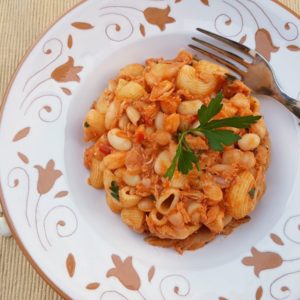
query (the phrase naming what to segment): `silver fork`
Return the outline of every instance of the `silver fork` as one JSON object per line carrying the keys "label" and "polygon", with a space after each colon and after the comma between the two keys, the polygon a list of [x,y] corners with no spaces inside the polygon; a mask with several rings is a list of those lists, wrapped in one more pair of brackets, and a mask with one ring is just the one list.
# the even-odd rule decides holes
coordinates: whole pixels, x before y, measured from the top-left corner
{"label": "silver fork", "polygon": [[[236,50],[242,53],[249,58],[249,61],[234,53],[219,47],[208,42],[195,37],[192,38],[194,41],[216,52],[231,60],[229,60],[191,44],[188,46],[193,49],[207,56],[221,64],[224,65],[239,75],[241,80],[256,93],[270,96],[277,100],[300,119],[300,101],[297,100],[289,96],[281,89],[271,66],[265,58],[256,51],[236,42],[216,34],[200,28],[197,28],[198,31],[210,37],[230,46]],[[232,63],[233,60],[237,64]],[[238,66],[239,64],[242,68]]]}

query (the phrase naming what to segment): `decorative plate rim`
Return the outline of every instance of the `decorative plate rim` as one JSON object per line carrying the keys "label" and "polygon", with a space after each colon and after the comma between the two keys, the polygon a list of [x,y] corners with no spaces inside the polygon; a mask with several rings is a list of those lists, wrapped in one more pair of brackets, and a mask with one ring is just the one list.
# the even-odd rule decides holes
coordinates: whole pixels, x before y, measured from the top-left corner
{"label": "decorative plate rim", "polygon": [[[9,215],[1,184],[0,181],[0,204],[2,207],[4,216],[11,231],[13,237],[22,253],[33,268],[38,274],[58,295],[64,299],[69,300],[73,299],[60,288],[53,282],[39,266],[32,256],[26,248],[23,243],[15,228],[13,221]],[[2,122],[3,112],[9,95],[13,84],[21,68],[26,60],[40,41],[46,36],[51,29],[61,21],[64,17],[77,8],[89,0],[79,0],[79,2],[71,7],[66,11],[59,17],[52,22],[36,39],[31,46],[27,49],[19,62],[16,67],[11,77],[5,90],[0,108],[0,123]],[[293,10],[286,5],[282,3],[278,0],[271,0],[274,4],[279,6],[300,20],[300,13]]]}

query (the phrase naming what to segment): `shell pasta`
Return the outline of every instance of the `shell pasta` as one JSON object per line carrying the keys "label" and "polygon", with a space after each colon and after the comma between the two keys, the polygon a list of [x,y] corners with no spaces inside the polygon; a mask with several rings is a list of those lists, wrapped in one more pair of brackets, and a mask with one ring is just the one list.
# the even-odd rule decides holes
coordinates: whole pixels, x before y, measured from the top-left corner
{"label": "shell pasta", "polygon": [[237,226],[249,220],[248,216],[255,208],[264,193],[266,187],[265,175],[270,159],[270,142],[268,132],[263,118],[247,128],[224,127],[224,131],[229,130],[240,137],[238,141],[224,147],[223,151],[213,150],[207,137],[200,132],[186,135],[185,139],[188,149],[197,155],[199,169],[194,165],[185,175],[176,168],[171,179],[165,176],[178,152],[180,132],[199,127],[198,112],[203,105],[207,106],[213,97],[222,92],[222,109],[215,115],[214,120],[240,116],[256,116],[260,114],[260,105],[258,100],[252,96],[250,89],[242,82],[233,77],[226,68],[204,60],[197,60],[188,51],[180,51],[174,59],[152,58],[146,60],[145,64],[130,64],[121,69],[115,79],[111,80],[106,88],[87,113],[83,125],[84,137],[87,142],[92,142],[92,146],[86,149],[84,155],[85,166],[90,170],[89,184],[95,188],[103,188],[106,193],[106,201],[111,210],[120,215],[123,222],[136,232],[147,234],[146,241],[154,246],[173,247],[180,253],[186,250],[194,250],[203,246],[215,238],[217,234],[228,234]]}

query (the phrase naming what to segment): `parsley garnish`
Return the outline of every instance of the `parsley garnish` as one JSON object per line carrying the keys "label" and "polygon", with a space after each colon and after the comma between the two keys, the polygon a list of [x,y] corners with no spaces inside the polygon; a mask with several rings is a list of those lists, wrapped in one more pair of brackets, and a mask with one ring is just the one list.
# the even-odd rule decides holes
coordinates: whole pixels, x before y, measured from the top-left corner
{"label": "parsley garnish", "polygon": [[112,181],[111,184],[110,188],[111,194],[112,197],[115,198],[118,202],[119,200],[119,187],[115,181]]}
{"label": "parsley garnish", "polygon": [[178,171],[184,174],[186,174],[193,169],[193,163],[199,171],[200,168],[197,155],[192,151],[185,139],[186,134],[192,134],[195,132],[201,132],[207,137],[209,146],[212,149],[216,151],[223,151],[225,146],[231,145],[239,140],[241,137],[230,130],[219,129],[224,127],[247,128],[252,124],[257,122],[262,116],[253,116],[233,117],[216,120],[210,120],[220,112],[223,106],[222,101],[223,97],[222,93],[218,93],[216,97],[211,100],[208,106],[202,105],[198,112],[198,117],[200,124],[197,128],[189,129],[180,133],[178,137],[178,145],[175,156],[172,161],[171,165],[166,172],[165,177],[171,179],[173,176],[177,166]]}
{"label": "parsley garnish", "polygon": [[89,123],[85,121],[84,124],[85,129],[86,128],[90,127]]}
{"label": "parsley garnish", "polygon": [[255,188],[252,188],[248,193],[252,200],[254,198],[256,190]]}

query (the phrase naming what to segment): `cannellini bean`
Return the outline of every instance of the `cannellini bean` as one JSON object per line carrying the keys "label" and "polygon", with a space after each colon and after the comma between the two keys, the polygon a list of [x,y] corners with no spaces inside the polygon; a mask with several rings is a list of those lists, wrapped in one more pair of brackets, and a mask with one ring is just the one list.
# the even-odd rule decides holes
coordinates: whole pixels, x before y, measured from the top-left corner
{"label": "cannellini bean", "polygon": [[156,116],[155,121],[155,125],[157,129],[158,130],[162,130],[164,128],[164,124],[165,114],[161,112],[157,112],[159,113]]}
{"label": "cannellini bean", "polygon": [[204,193],[209,199],[217,202],[221,201],[223,197],[223,193],[220,187],[214,184],[209,184],[211,185],[205,185],[203,188]]}
{"label": "cannellini bean", "polygon": [[132,106],[128,106],[126,110],[126,112],[127,116],[131,122],[135,125],[137,125],[137,123],[139,120],[141,116],[138,110],[136,109]]}
{"label": "cannellini bean", "polygon": [[120,129],[116,128],[114,128],[109,131],[107,135],[108,140],[112,147],[113,147],[117,150],[122,151],[127,151],[132,148],[132,143],[129,139],[125,137],[121,137],[121,135],[122,131]]}
{"label": "cannellini bean", "polygon": [[238,163],[240,160],[242,153],[239,149],[231,149],[223,152],[222,160],[223,164],[231,164]]}
{"label": "cannellini bean", "polygon": [[[125,163],[126,152],[114,152],[104,157],[103,160],[104,167],[111,170],[117,169],[123,167]],[[105,178],[104,179],[105,181]]]}
{"label": "cannellini bean", "polygon": [[146,198],[141,200],[140,201],[138,204],[138,208],[142,211],[146,212],[150,212],[154,207],[154,203],[153,200],[149,199],[150,198]]}
{"label": "cannellini bean", "polygon": [[180,118],[179,114],[174,114],[176,113],[169,115],[165,118],[164,123],[164,129],[169,132],[171,133],[175,133],[177,131],[180,124]]}
{"label": "cannellini bean", "polygon": [[255,133],[262,139],[264,138],[267,132],[267,131],[264,119],[262,118],[258,120],[256,124],[251,125],[250,130],[251,133]]}
{"label": "cannellini bean", "polygon": [[191,100],[189,101],[184,101],[180,103],[177,109],[177,112],[184,115],[196,115],[198,111],[201,107],[204,104],[199,100]]}
{"label": "cannellini bean", "polygon": [[165,150],[161,152],[157,157],[154,164],[154,169],[155,173],[159,175],[163,175],[171,164],[171,156],[169,152],[170,151]]}
{"label": "cannellini bean", "polygon": [[119,111],[119,103],[118,105],[116,101],[113,101],[109,106],[105,115],[105,127],[107,130],[111,129],[116,121],[117,116]]}
{"label": "cannellini bean", "polygon": [[155,140],[159,145],[164,146],[169,144],[171,140],[171,134],[169,132],[165,131],[157,131],[155,135]]}
{"label": "cannellini bean", "polygon": [[130,174],[127,170],[124,174],[123,180],[127,185],[135,187],[133,186],[135,186],[141,182],[141,179],[139,175],[134,175]]}
{"label": "cannellini bean", "polygon": [[170,223],[176,227],[183,227],[184,225],[184,221],[181,213],[179,212],[175,212],[177,213],[174,213],[168,216],[168,219]]}
{"label": "cannellini bean", "polygon": [[250,169],[254,167],[256,163],[256,160],[254,154],[255,153],[249,152],[248,151],[243,153],[242,154],[239,162],[240,166],[241,166],[245,168]]}
{"label": "cannellini bean", "polygon": [[230,99],[230,103],[232,103],[235,107],[245,109],[249,109],[250,107],[250,102],[248,98],[243,94],[241,93],[237,93],[235,96]]}
{"label": "cannellini bean", "polygon": [[169,145],[169,152],[172,159],[173,159],[173,158],[176,154],[177,149],[178,147],[177,143],[176,143],[172,141],[171,141]]}
{"label": "cannellini bean", "polygon": [[[200,123],[198,119],[197,121],[196,121],[192,124],[192,128],[196,128],[200,126]],[[206,136],[201,132],[193,132],[194,135],[196,135],[204,137]]]}
{"label": "cannellini bean", "polygon": [[149,178],[143,178],[142,180],[142,184],[146,187],[150,187],[151,185],[151,179]]}
{"label": "cannellini bean", "polygon": [[124,114],[124,116],[123,114],[119,120],[118,125],[120,129],[125,130],[128,124],[129,124],[129,120],[127,116],[127,115]]}
{"label": "cannellini bean", "polygon": [[151,127],[146,127],[145,130],[145,135],[147,136],[151,135],[154,131],[155,130]]}
{"label": "cannellini bean", "polygon": [[238,142],[239,148],[245,151],[248,151],[253,150],[259,146],[260,142],[260,137],[256,134],[252,133],[248,133],[243,136],[242,137]]}

